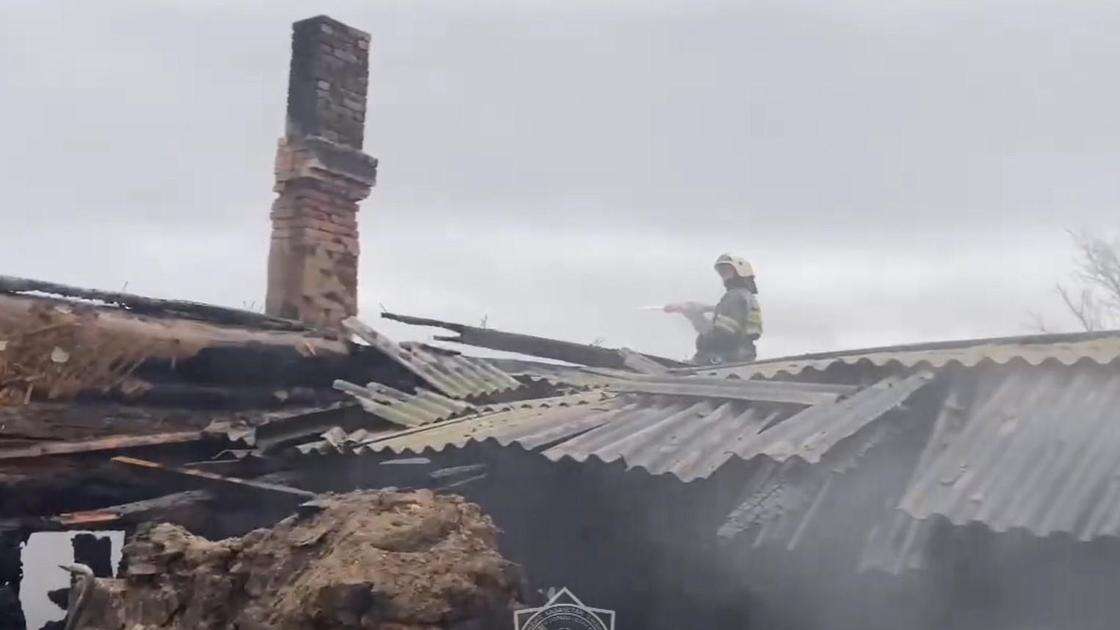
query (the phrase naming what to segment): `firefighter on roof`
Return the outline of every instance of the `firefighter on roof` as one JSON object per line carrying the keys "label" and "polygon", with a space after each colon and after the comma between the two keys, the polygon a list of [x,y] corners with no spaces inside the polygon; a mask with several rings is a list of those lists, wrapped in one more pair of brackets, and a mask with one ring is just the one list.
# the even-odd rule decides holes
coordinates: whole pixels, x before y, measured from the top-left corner
{"label": "firefighter on roof", "polygon": [[699,333],[696,342],[696,354],[692,360],[698,364],[714,364],[753,361],[756,356],[755,342],[762,334],[761,310],[758,300],[753,268],[745,259],[725,253],[716,260],[715,269],[722,279],[726,291],[718,304],[713,307],[694,303],[673,304],[665,307],[665,311],[680,313],[688,318]]}

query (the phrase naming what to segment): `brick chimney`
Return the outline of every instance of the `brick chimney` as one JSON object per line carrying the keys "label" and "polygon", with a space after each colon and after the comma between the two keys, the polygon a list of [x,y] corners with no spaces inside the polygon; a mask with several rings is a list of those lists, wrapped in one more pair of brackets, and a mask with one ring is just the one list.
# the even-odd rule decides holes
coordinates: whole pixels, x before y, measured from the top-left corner
{"label": "brick chimney", "polygon": [[334,327],[343,319],[357,313],[357,268],[359,249],[357,222],[358,202],[367,197],[375,183],[377,160],[362,152],[368,81],[369,35],[324,15],[294,22],[285,136],[279,141],[275,167],[277,199],[273,203],[266,306],[266,314],[296,319],[317,326]]}

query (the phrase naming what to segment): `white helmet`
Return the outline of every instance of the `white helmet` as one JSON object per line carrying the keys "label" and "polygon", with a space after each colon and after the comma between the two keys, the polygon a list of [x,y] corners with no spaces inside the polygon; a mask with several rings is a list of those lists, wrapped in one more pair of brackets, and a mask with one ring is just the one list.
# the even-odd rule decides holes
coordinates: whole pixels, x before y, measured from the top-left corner
{"label": "white helmet", "polygon": [[728,265],[732,267],[738,276],[745,278],[749,278],[754,276],[754,271],[750,263],[743,258],[729,254],[724,254],[718,257],[714,265],[717,269],[721,265]]}

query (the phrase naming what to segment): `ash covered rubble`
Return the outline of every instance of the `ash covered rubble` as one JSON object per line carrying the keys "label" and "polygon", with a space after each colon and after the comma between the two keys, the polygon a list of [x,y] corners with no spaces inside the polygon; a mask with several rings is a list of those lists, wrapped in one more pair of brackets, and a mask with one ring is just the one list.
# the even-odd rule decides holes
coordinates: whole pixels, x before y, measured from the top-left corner
{"label": "ash covered rubble", "polygon": [[517,604],[521,582],[517,567],[497,552],[497,528],[478,506],[455,496],[436,495],[429,491],[403,492],[370,491],[322,496],[270,528],[256,529],[240,537],[211,541],[171,524],[149,525],[139,531],[123,549],[124,578],[97,580],[74,587],[86,593],[86,606],[71,610],[78,628],[92,630],[219,629],[292,630],[307,628],[354,628],[396,630],[481,630],[508,627]]}

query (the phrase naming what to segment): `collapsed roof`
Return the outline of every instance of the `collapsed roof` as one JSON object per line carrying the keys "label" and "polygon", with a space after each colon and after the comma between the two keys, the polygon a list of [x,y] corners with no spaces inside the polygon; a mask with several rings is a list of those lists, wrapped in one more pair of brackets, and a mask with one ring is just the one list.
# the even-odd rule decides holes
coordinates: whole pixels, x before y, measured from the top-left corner
{"label": "collapsed roof", "polygon": [[[1089,541],[1120,535],[1120,496],[1115,452],[1120,451],[1120,332],[1037,336],[925,344],[800,356],[718,367],[688,367],[625,350],[593,349],[583,354],[594,366],[475,358],[428,344],[395,342],[355,318],[339,332],[244,312],[6,279],[0,283],[0,334],[6,391],[16,391],[0,409],[0,467],[6,531],[132,527],[153,517],[234,534],[269,514],[233,517],[237,505],[271,502],[281,511],[321,490],[392,486],[445,488],[469,493],[472,483],[516,485],[513,469],[493,470],[495,451],[538,459],[544,466],[583,467],[596,475],[657,479],[649,498],[719,490],[718,512],[703,538],[721,545],[777,546],[792,552],[830,524],[827,505],[851,493],[849,479],[887,465],[898,482],[884,486],[865,516],[855,569],[897,573],[927,566],[937,524],[981,524],[993,533],[1017,530]],[[555,358],[554,347],[571,354],[576,344],[533,337],[523,350]],[[128,354],[91,380],[82,375],[106,363],[98,355],[123,348]],[[525,337],[491,330],[505,344]]]}
{"label": "collapsed roof", "polygon": [[[487,440],[557,459],[619,461],[652,475],[669,474],[684,482],[706,479],[733,460],[825,467],[883,440],[888,428],[913,422],[912,400],[920,394],[932,428],[903,495],[895,498],[899,511],[920,521],[936,514],[958,524],[980,521],[997,531],[1021,527],[1042,535],[1065,531],[1083,540],[1120,533],[1120,494],[1112,482],[1113,422],[1120,393],[1120,333],[1052,335],[926,344],[809,355],[715,368],[697,368],[639,365],[644,371],[509,361],[510,374],[486,361],[422,344],[397,344],[355,319],[345,323],[353,338],[282,319],[216,307],[97,292],[20,279],[0,278],[0,320],[5,324],[4,356],[10,357],[47,329],[76,331],[69,347],[41,345],[49,364],[65,366],[98,338],[115,334],[134,353],[104,379],[81,391],[42,387],[35,376],[10,376],[3,386],[26,386],[26,398],[6,407],[0,461],[208,441],[217,452],[233,449],[302,466],[306,455],[424,454]],[[73,411],[76,405],[103,415],[100,423]],[[741,511],[731,514],[725,532],[744,523]],[[204,354],[242,362],[236,371]],[[282,368],[272,365],[278,348],[287,354]],[[412,318],[413,323],[454,327],[441,321]],[[47,402],[53,397],[75,397],[76,403]],[[589,353],[597,364],[612,350]],[[86,428],[70,420],[77,414],[87,419]],[[535,338],[528,351],[541,348],[542,339]],[[615,350],[622,368],[628,355]]]}

